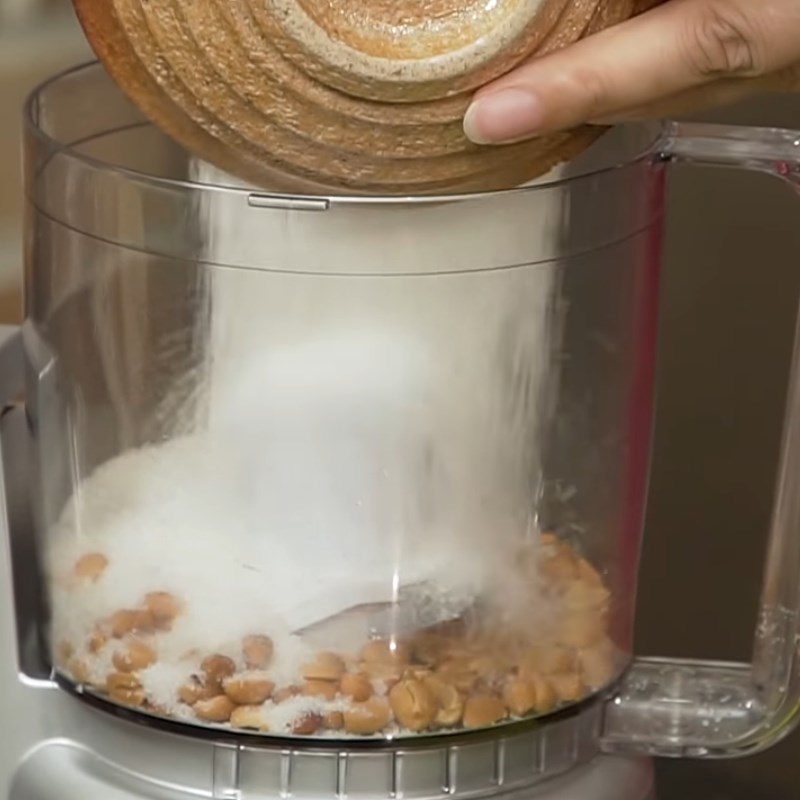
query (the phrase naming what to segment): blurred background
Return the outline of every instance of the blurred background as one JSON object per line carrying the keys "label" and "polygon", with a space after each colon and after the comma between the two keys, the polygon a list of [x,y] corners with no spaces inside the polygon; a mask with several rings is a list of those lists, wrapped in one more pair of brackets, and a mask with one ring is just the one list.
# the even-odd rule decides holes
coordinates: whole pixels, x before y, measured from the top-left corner
{"label": "blurred background", "polygon": [[[791,344],[800,286],[800,208],[787,187],[770,178],[725,171],[675,169],[672,181],[663,292],[659,398],[651,495],[640,595],[638,646],[641,653],[748,659],[772,495]],[[18,321],[21,307],[21,261],[20,108],[28,89],[54,72],[91,58],[67,0],[0,0],[0,322]],[[800,785],[800,737],[796,736],[776,750],[753,760],[721,764],[661,764],[661,798],[716,800],[786,800],[797,796]],[[800,96],[757,98],[736,108],[705,115],[708,120],[800,128]]]}
{"label": "blurred background", "polygon": [[20,225],[22,210],[22,196],[20,186],[20,111],[24,98],[30,89],[52,73],[92,57],[73,14],[70,0],[0,0],[0,322],[16,321],[20,315],[21,253]]}

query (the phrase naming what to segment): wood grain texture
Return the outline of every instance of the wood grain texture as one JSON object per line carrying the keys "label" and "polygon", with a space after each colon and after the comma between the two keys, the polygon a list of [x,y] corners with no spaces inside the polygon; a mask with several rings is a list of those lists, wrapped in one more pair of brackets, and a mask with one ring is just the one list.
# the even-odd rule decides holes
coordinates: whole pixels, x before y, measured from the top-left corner
{"label": "wood grain texture", "polygon": [[[472,90],[526,59],[557,49],[633,15],[635,0],[504,0],[484,19],[477,12],[492,5],[468,0],[428,0],[424,3],[349,0],[189,0],[73,0],[90,43],[112,77],[148,117],[189,150],[222,169],[251,182],[282,191],[330,191],[399,194],[503,188],[532,179],[581,151],[599,135],[599,130],[588,128],[503,147],[479,147],[466,140],[460,123]],[[476,47],[453,35],[465,15],[472,20]],[[405,50],[416,41],[421,49],[412,59]],[[526,8],[531,16],[519,21]]]}

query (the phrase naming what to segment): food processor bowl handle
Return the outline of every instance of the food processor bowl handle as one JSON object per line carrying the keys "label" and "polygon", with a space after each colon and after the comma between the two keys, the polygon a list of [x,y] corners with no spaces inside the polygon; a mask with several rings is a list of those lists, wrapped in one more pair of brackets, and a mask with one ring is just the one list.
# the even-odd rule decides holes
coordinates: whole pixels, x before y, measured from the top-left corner
{"label": "food processor bowl handle", "polygon": [[[641,753],[662,756],[715,758],[744,756],[766,749],[791,731],[800,719],[800,318],[798,314],[779,466],[761,600],[751,664],[653,658],[637,658],[606,706],[602,746],[609,753]],[[741,168],[764,172],[786,180],[796,191],[800,189],[800,132],[775,129],[670,123],[656,149],[656,158],[665,162]]]}

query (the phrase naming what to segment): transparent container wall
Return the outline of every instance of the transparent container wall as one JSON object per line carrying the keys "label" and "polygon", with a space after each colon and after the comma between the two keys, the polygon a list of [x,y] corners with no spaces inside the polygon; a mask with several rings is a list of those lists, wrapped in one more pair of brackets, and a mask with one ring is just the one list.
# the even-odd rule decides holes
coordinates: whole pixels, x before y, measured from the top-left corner
{"label": "transparent container wall", "polygon": [[141,119],[95,66],[47,84],[32,101],[27,139],[28,234],[25,345],[29,370],[28,407],[38,455],[37,527],[49,595],[52,654],[60,678],[120,705],[194,724],[220,725],[277,736],[364,737],[427,735],[484,728],[557,712],[608,688],[628,664],[650,436],[662,171],[648,160],[502,194],[418,201],[287,198],[234,186],[182,153]]}

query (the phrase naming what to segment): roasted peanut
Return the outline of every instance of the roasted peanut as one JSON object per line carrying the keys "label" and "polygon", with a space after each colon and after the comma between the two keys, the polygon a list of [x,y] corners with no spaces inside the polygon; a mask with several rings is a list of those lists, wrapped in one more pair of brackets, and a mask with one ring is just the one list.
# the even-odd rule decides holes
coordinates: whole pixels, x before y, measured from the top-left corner
{"label": "roasted peanut", "polygon": [[229,721],[236,706],[226,695],[222,694],[210,699],[204,700],[198,700],[193,706],[194,711],[198,718],[204,721],[215,722],[225,722]]}
{"label": "roasted peanut", "polygon": [[79,658],[74,657],[69,660],[66,667],[74,681],[79,684],[87,684],[91,683],[91,672],[86,662]]}
{"label": "roasted peanut", "polygon": [[328,700],[332,700],[336,697],[339,687],[338,682],[318,680],[310,680],[305,682],[302,693],[307,696],[320,697]]}
{"label": "roasted peanut", "polygon": [[236,666],[234,661],[228,657],[220,654],[213,654],[203,659],[200,666],[202,671],[210,681],[214,681],[220,683],[226,678],[232,676],[236,670]]}
{"label": "roasted peanut", "polygon": [[583,580],[575,580],[568,583],[562,596],[562,601],[567,609],[578,611],[589,609],[598,609],[606,606],[611,595],[604,586],[593,584]]}
{"label": "roasted peanut", "polygon": [[144,643],[136,640],[132,640],[125,645],[123,649],[116,651],[113,655],[112,660],[115,667],[122,672],[134,672],[148,667],[155,663],[157,658],[155,652],[151,647]]}
{"label": "roasted peanut", "polygon": [[173,595],[167,592],[161,591],[148,593],[145,597],[144,605],[152,614],[154,618],[156,626],[160,629],[169,629],[173,621],[181,612],[182,606],[179,600]]}
{"label": "roasted peanut", "polygon": [[401,679],[406,679],[423,680],[434,675],[433,671],[428,668],[415,665],[410,666],[405,668]]}
{"label": "roasted peanut", "polygon": [[259,705],[241,705],[233,710],[230,717],[230,722],[233,727],[252,729],[263,731],[267,731],[267,726],[263,718],[263,708]]}
{"label": "roasted peanut", "polygon": [[424,683],[435,699],[437,707],[435,722],[438,727],[451,727],[457,725],[463,715],[464,705],[464,700],[460,692],[453,686],[434,676],[429,676],[422,679]]}
{"label": "roasted peanut", "polygon": [[391,719],[391,711],[389,705],[384,700],[374,697],[361,703],[353,703],[351,707],[344,711],[344,728],[348,733],[362,735],[371,735],[380,731],[388,725]]}
{"label": "roasted peanut", "polygon": [[606,629],[605,616],[603,612],[595,610],[587,610],[583,611],[574,611],[563,618],[556,637],[562,645],[578,649],[584,649],[592,646],[604,637]]}
{"label": "roasted peanut", "polygon": [[578,651],[578,658],[584,680],[591,689],[598,689],[609,683],[615,675],[616,669],[613,644],[607,638],[592,647]]}
{"label": "roasted peanut", "polygon": [[121,704],[137,707],[144,705],[146,697],[139,680],[133,675],[129,673],[118,672],[108,674],[106,682],[106,689],[111,700]]}
{"label": "roasted peanut", "polygon": [[295,686],[290,686],[284,687],[273,692],[272,699],[274,703],[278,704],[283,702],[302,693],[302,688]]}
{"label": "roasted peanut", "polygon": [[327,652],[317,653],[315,660],[302,666],[302,675],[305,680],[338,681],[345,672],[345,664],[341,657],[333,653]]}
{"label": "roasted peanut", "polygon": [[519,673],[524,677],[527,673],[552,674],[574,670],[576,663],[576,657],[574,651],[566,647],[554,644],[544,644],[529,648],[518,662]]}
{"label": "roasted peanut", "polygon": [[433,666],[443,659],[449,642],[440,635],[425,633],[417,636],[412,643],[412,651],[413,659],[419,663],[429,666]]}
{"label": "roasted peanut", "polygon": [[501,672],[504,666],[501,660],[496,656],[486,655],[482,655],[469,660],[467,664],[468,671],[474,673],[481,679],[491,679],[496,676]]}
{"label": "roasted peanut", "polygon": [[180,700],[189,705],[193,705],[199,701],[211,699],[223,693],[222,687],[219,682],[207,680],[205,677],[192,676],[187,683],[180,687],[178,692]]}
{"label": "roasted peanut", "polygon": [[66,665],[74,653],[74,648],[71,642],[62,639],[55,648],[55,660],[57,665],[61,666]]}
{"label": "roasted peanut", "polygon": [[519,678],[507,682],[503,690],[503,701],[513,715],[520,717],[529,714],[536,706],[536,702],[537,698],[535,684],[531,681]]}
{"label": "roasted peanut", "polygon": [[107,557],[100,553],[93,552],[85,554],[78,559],[74,566],[74,574],[81,580],[95,582],[102,576],[108,565],[108,561]]}
{"label": "roasted peanut", "polygon": [[324,727],[329,730],[341,730],[344,726],[344,716],[342,712],[334,711],[332,712],[328,712],[324,717]]}
{"label": "roasted peanut", "polygon": [[369,679],[374,682],[382,682],[388,690],[397,683],[403,677],[403,670],[401,666],[392,663],[376,662],[362,662],[359,666],[359,670],[368,676]]}
{"label": "roasted peanut", "polygon": [[380,639],[371,641],[362,649],[361,658],[365,662],[375,662],[389,664],[406,665],[410,660],[410,649],[408,645],[399,641],[387,639]]}
{"label": "roasted peanut", "polygon": [[470,692],[477,684],[479,676],[462,661],[457,660],[453,660],[442,663],[436,673],[439,678],[446,683],[450,683],[460,691],[466,693]]}
{"label": "roasted peanut", "polygon": [[363,673],[350,674],[346,674],[342,677],[340,688],[342,694],[358,702],[363,702],[373,695],[373,687],[367,675]]}
{"label": "roasted peanut", "polygon": [[106,692],[112,692],[117,689],[142,689],[142,682],[135,676],[128,672],[110,672],[106,677]]}
{"label": "roasted peanut", "polygon": [[155,627],[155,620],[152,614],[149,610],[136,609],[124,609],[114,613],[110,618],[108,622],[111,635],[115,638],[122,638],[132,633],[141,632],[151,632]]}
{"label": "roasted peanut", "polygon": [[602,578],[598,571],[584,558],[580,558],[578,561],[578,577],[589,585],[599,587],[604,587],[604,583]]}
{"label": "roasted peanut", "polygon": [[573,702],[579,700],[585,693],[585,688],[580,676],[576,673],[568,673],[549,676],[548,679],[554,690],[559,700],[563,702]]}
{"label": "roasted peanut", "polygon": [[307,714],[295,722],[292,728],[293,735],[312,735],[321,729],[324,723],[324,719],[321,715],[315,714]]}
{"label": "roasted peanut", "polygon": [[559,544],[554,547],[554,552],[551,556],[547,551],[542,553],[539,563],[539,571],[546,579],[557,582],[572,580],[578,576],[578,561],[572,549],[567,546]]}
{"label": "roasted peanut", "polygon": [[495,695],[487,693],[477,693],[467,699],[464,709],[463,724],[469,728],[487,727],[497,723],[506,718],[507,710],[500,698]]}
{"label": "roasted peanut", "polygon": [[435,721],[437,709],[435,698],[425,684],[417,680],[403,680],[394,686],[389,693],[390,705],[395,717],[402,726],[413,731],[421,731],[429,727]]}
{"label": "roasted peanut", "polygon": [[223,680],[223,688],[226,695],[234,702],[239,705],[259,705],[265,702],[271,695],[274,689],[274,683],[265,679],[246,676],[234,676]]}
{"label": "roasted peanut", "polygon": [[525,679],[534,686],[536,699],[535,710],[542,715],[548,713],[554,709],[557,703],[557,699],[556,694],[550,682],[542,676],[537,674],[531,674]]}
{"label": "roasted peanut", "polygon": [[273,655],[274,649],[273,641],[267,636],[261,635],[249,635],[244,638],[242,642],[242,652],[245,664],[248,669],[255,670],[263,669],[267,667],[271,661]]}
{"label": "roasted peanut", "polygon": [[553,533],[549,532],[544,532],[539,535],[540,544],[545,547],[552,547],[560,545],[560,541],[557,535]]}
{"label": "roasted peanut", "polygon": [[90,652],[97,653],[105,646],[109,639],[100,627],[94,629],[90,635],[87,646]]}

